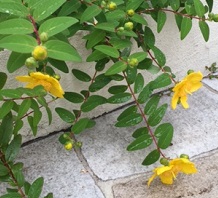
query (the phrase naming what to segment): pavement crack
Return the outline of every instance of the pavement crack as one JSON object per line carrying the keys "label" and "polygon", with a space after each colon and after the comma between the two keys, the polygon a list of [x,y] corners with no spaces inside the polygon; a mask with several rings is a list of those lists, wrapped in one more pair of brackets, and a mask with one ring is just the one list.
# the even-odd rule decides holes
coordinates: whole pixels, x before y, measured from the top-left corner
{"label": "pavement crack", "polygon": [[216,94],[218,94],[218,91],[210,86],[203,82],[202,82],[205,88],[206,88],[210,91]]}

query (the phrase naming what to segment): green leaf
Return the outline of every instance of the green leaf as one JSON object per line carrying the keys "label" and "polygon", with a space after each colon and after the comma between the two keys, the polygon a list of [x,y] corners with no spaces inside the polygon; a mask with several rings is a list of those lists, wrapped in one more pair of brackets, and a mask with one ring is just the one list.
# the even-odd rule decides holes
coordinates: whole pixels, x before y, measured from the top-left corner
{"label": "green leaf", "polygon": [[26,54],[14,52],[11,52],[11,53],[8,60],[7,64],[7,68],[10,73],[12,73],[23,66],[24,66],[24,64],[26,60],[26,59],[30,57],[30,54]]}
{"label": "green leaf", "polygon": [[168,123],[164,123],[160,125],[156,128],[156,129],[154,133],[154,134],[158,139],[158,145],[161,149],[165,149],[169,147],[172,141],[173,135],[173,129],[174,131],[172,124]]}
{"label": "green leaf", "polygon": [[0,34],[31,34],[33,31],[33,26],[28,20],[24,19],[10,19],[5,21],[4,21],[0,23]]}
{"label": "green leaf", "polygon": [[138,52],[131,54],[129,57],[129,59],[136,58],[138,61],[139,62],[143,61],[147,56],[147,53],[145,52]]}
{"label": "green leaf", "polygon": [[171,84],[171,80],[169,74],[165,73],[164,73],[160,75],[153,81],[152,82],[150,88],[152,89],[156,89],[160,88],[165,87]]}
{"label": "green leaf", "polygon": [[50,40],[45,43],[45,47],[47,48],[48,53],[48,57],[53,58],[58,60],[69,61],[80,62],[82,61],[80,56],[76,50],[75,51],[74,47],[69,44],[59,40]]}
{"label": "green leaf", "polygon": [[164,104],[157,109],[149,116],[148,121],[149,125],[151,126],[155,126],[160,123],[162,119],[165,114],[166,110],[168,106],[167,104]]}
{"label": "green leaf", "polygon": [[43,183],[44,183],[44,179],[41,177],[37,179],[36,179],[31,186],[28,193],[28,197],[31,198],[39,198],[42,191]]}
{"label": "green leaf", "polygon": [[0,115],[0,119],[4,118],[4,116],[8,114],[10,112],[14,105],[14,101],[10,100],[5,102],[4,102],[0,109],[0,113],[1,111]]}
{"label": "green leaf", "polygon": [[126,85],[117,85],[110,87],[108,90],[108,92],[112,94],[116,94],[125,92],[128,88]]}
{"label": "green leaf", "polygon": [[80,8],[81,4],[81,2],[76,0],[73,0],[65,2],[63,6],[61,6],[61,8],[58,14],[58,16],[66,16],[76,11]]}
{"label": "green leaf", "polygon": [[119,73],[123,71],[127,68],[127,64],[126,63],[122,61],[117,61],[119,62],[114,63],[105,73],[106,76],[113,75]]}
{"label": "green leaf", "polygon": [[134,83],[137,75],[137,67],[127,67],[126,72],[127,79],[127,83],[130,85]]}
{"label": "green leaf", "polygon": [[133,114],[137,112],[137,107],[138,106],[134,105],[132,106],[131,106],[126,109],[118,116],[117,120],[120,121],[123,119],[124,119],[131,114]]}
{"label": "green leaf", "polygon": [[[89,86],[89,91],[91,92],[95,92],[101,89],[107,85],[111,80],[111,78],[104,75],[105,74],[101,74],[97,77],[96,77],[95,81]],[[98,81],[98,77],[102,77],[99,79]]]}
{"label": "green leaf", "polygon": [[87,43],[87,49],[90,49],[101,41],[104,40],[106,34],[105,31],[96,29],[97,30],[95,30],[91,33],[88,35],[87,35],[84,37],[83,38],[88,40]]}
{"label": "green leaf", "polygon": [[13,133],[13,121],[11,112],[7,114],[3,119],[0,126],[0,146],[3,145],[8,144],[8,143],[10,140]]}
{"label": "green leaf", "polygon": [[21,120],[16,120],[14,127],[13,134],[16,135],[17,135],[19,131],[20,131],[23,126],[23,121]]}
{"label": "green leaf", "polygon": [[207,3],[209,7],[209,12],[211,12],[213,8],[213,0],[206,0]]}
{"label": "green leaf", "polygon": [[84,97],[80,94],[75,92],[65,92],[64,97],[65,99],[73,103],[82,103],[84,101]]}
{"label": "green leaf", "polygon": [[87,128],[88,125],[91,120],[88,118],[82,118],[74,124],[71,129],[71,131],[75,134],[79,134],[80,133]]}
{"label": "green leaf", "polygon": [[0,165],[0,177],[3,176],[7,175],[9,172],[8,173],[8,168],[1,164]]}
{"label": "green leaf", "polygon": [[19,90],[15,89],[2,89],[4,90],[0,90],[0,95],[2,95],[9,98],[20,98],[22,94]]}
{"label": "green leaf", "polygon": [[147,46],[151,48],[154,47],[155,41],[155,37],[152,31],[149,27],[145,26],[144,31],[144,42]]}
{"label": "green leaf", "polygon": [[118,24],[116,23],[109,22],[105,22],[103,23],[99,23],[94,27],[97,29],[99,29],[111,32],[115,32],[115,29]]}
{"label": "green leaf", "polygon": [[133,132],[132,137],[137,138],[141,136],[146,134],[147,136],[149,133],[148,128],[146,127],[142,127],[137,129]]}
{"label": "green leaf", "polygon": [[81,106],[81,110],[84,112],[88,112],[92,110],[98,106],[103,104],[107,103],[107,99],[101,96],[97,95],[93,95],[89,97],[86,102],[84,102]]}
{"label": "green leaf", "polygon": [[7,74],[3,72],[0,72],[0,90],[3,88],[7,80]]}
{"label": "green leaf", "polygon": [[132,45],[131,41],[130,41],[126,39],[111,38],[110,42],[113,46],[114,48],[118,49],[122,49],[128,47],[130,47]]}
{"label": "green leaf", "polygon": [[87,58],[86,61],[89,62],[98,61],[106,57],[107,57],[107,55],[97,50],[93,51]]}
{"label": "green leaf", "polygon": [[7,148],[5,152],[5,158],[7,162],[13,162],[18,154],[21,146],[22,141],[22,137],[19,133],[19,135],[16,135]]}
{"label": "green leaf", "polygon": [[118,93],[120,94],[116,94],[112,96],[109,98],[108,97],[108,101],[107,99],[108,103],[114,104],[118,104],[123,103],[129,101],[132,97],[133,96],[129,93]]}
{"label": "green leaf", "polygon": [[[105,17],[106,17],[106,21],[113,22],[115,25],[116,23],[116,27],[119,23],[117,22],[120,21],[124,18],[126,17],[125,13],[124,11],[120,9],[115,9],[117,10],[114,10],[110,12],[106,12]],[[114,3],[116,3],[115,1]]]}
{"label": "green leaf", "polygon": [[24,6],[21,2],[22,1],[18,2],[20,3],[8,0],[6,1],[0,1],[0,11],[1,13],[5,13],[11,15],[15,15],[21,17],[27,17],[29,13],[27,7]]}
{"label": "green leaf", "polygon": [[122,30],[124,31],[119,31],[118,35],[119,33],[119,36],[125,36],[134,37],[138,37],[136,33],[134,31],[130,30]]}
{"label": "green leaf", "polygon": [[37,3],[34,4],[36,5],[31,7],[34,7],[33,16],[34,20],[38,22],[42,20],[47,18],[48,17],[59,8],[60,8],[62,4],[66,2],[66,0],[54,0],[56,1],[51,0],[48,0],[44,1],[39,1],[37,5]]}
{"label": "green leaf", "polygon": [[52,66],[65,73],[69,73],[69,70],[67,64],[63,61],[53,59],[49,58],[48,57],[48,61]]}
{"label": "green leaf", "polygon": [[152,139],[150,135],[149,134],[145,134],[145,135],[140,136],[134,140],[131,144],[128,145],[127,150],[130,151],[140,150],[145,148],[149,146],[150,144],[151,146],[152,140]]}
{"label": "green leaf", "polygon": [[197,14],[199,17],[203,17],[205,13],[205,8],[203,4],[200,0],[193,0],[195,8],[195,10]]}
{"label": "green leaf", "polygon": [[99,51],[107,55],[112,57],[117,58],[119,57],[119,51],[113,47],[105,45],[97,45],[99,46],[95,46],[94,48]]}
{"label": "green leaf", "polygon": [[53,194],[52,193],[48,193],[47,196],[43,197],[46,198],[53,198]]}
{"label": "green leaf", "polygon": [[150,83],[146,85],[140,93],[138,97],[138,102],[141,104],[145,103],[148,99],[150,96],[152,92],[152,90],[150,88]]}
{"label": "green leaf", "polygon": [[50,108],[46,107],[45,106],[48,117],[49,123],[48,124],[50,125],[52,121],[52,114]]}
{"label": "green leaf", "polygon": [[130,10],[131,9],[135,10],[145,1],[143,0],[136,0],[138,1],[133,0],[129,0],[127,1],[126,10]]}
{"label": "green leaf", "polygon": [[178,10],[180,6],[180,0],[170,0],[170,5],[174,11]]}
{"label": "green leaf", "polygon": [[38,135],[37,134],[37,126],[34,126],[33,123],[33,117],[32,116],[28,116],[27,119],[32,131],[34,136]]}
{"label": "green leaf", "polygon": [[0,198],[22,198],[20,194],[15,192],[12,192],[1,196]]}
{"label": "green leaf", "polygon": [[160,96],[159,95],[155,95],[151,97],[151,98],[147,103],[144,109],[144,113],[147,115],[151,115],[157,108],[158,104],[160,100]]}
{"label": "green leaf", "polygon": [[94,4],[90,6],[86,8],[86,9],[83,13],[80,19],[80,23],[84,23],[84,22],[89,20],[98,15],[102,11],[100,7]]}
{"label": "green leaf", "polygon": [[167,17],[165,12],[161,11],[158,12],[157,23],[157,32],[160,33],[166,21]]}
{"label": "green leaf", "polygon": [[137,93],[141,92],[144,86],[144,78],[141,73],[138,73],[138,74],[135,81],[134,88],[134,93]]}
{"label": "green leaf", "polygon": [[190,31],[192,27],[192,20],[189,18],[185,17],[182,19],[181,28],[181,36],[180,37],[182,41],[186,36],[187,36]]}
{"label": "green leaf", "polygon": [[0,47],[13,51],[23,53],[31,53],[37,45],[37,43],[36,39],[28,35],[10,35],[5,37],[0,40]]}
{"label": "green leaf", "polygon": [[148,24],[144,17],[136,13],[131,17],[131,20],[137,23],[139,23],[143,25],[147,25]]}
{"label": "green leaf", "polygon": [[142,121],[142,117],[141,114],[137,113],[133,113],[127,116],[122,119],[121,119],[114,125],[117,127],[123,127],[134,126],[138,124]]}
{"label": "green leaf", "polygon": [[154,55],[157,60],[157,61],[160,66],[164,66],[166,63],[166,58],[163,52],[158,48],[154,46],[150,49],[153,51]]}
{"label": "green leaf", "polygon": [[39,31],[39,34],[45,32],[49,35],[47,36],[50,37],[63,31],[72,25],[78,22],[78,20],[72,17],[56,17],[47,20],[41,24],[38,31]]}
{"label": "green leaf", "polygon": [[17,115],[17,119],[19,119],[23,117],[29,109],[31,105],[31,99],[25,99],[25,101],[24,99],[19,107],[19,110]]}
{"label": "green leaf", "polygon": [[66,109],[60,107],[56,107],[58,108],[55,108],[55,110],[59,116],[62,120],[68,123],[72,123],[75,119],[75,118],[74,114],[69,111]]}
{"label": "green leaf", "polygon": [[159,151],[155,149],[156,150],[151,151],[146,157],[142,163],[142,165],[143,165],[147,166],[155,163],[160,157],[160,152]]}
{"label": "green leaf", "polygon": [[204,21],[199,21],[199,25],[200,29],[205,41],[207,42],[209,39],[210,30],[208,24]]}
{"label": "green leaf", "polygon": [[91,77],[86,73],[76,69],[72,69],[72,72],[75,77],[79,80],[85,82],[87,82],[91,81]]}

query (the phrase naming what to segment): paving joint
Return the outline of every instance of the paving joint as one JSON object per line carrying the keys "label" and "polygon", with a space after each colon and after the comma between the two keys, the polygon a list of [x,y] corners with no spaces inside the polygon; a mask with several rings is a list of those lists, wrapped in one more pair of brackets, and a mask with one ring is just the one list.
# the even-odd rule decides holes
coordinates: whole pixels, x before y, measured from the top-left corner
{"label": "paving joint", "polygon": [[203,86],[210,91],[216,94],[218,94],[218,91],[210,86],[204,82],[203,81]]}

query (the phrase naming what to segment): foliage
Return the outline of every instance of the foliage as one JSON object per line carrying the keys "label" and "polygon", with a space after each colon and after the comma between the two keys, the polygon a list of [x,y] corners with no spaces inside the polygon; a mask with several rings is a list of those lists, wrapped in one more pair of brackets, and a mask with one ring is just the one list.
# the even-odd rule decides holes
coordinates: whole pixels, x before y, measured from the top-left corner
{"label": "foliage", "polygon": [[[68,150],[74,147],[81,147],[81,142],[76,142],[74,136],[94,126],[95,122],[89,118],[82,116],[83,112],[89,112],[106,103],[115,104],[125,103],[133,100],[134,104],[123,111],[115,123],[115,127],[122,127],[135,126],[143,122],[144,126],[133,132],[134,141],[127,146],[128,151],[144,149],[151,145],[155,147],[145,158],[142,164],[147,166],[156,162],[160,157],[168,159],[162,151],[171,145],[174,129],[170,123],[163,123],[162,120],[169,104],[159,104],[161,95],[159,89],[168,88],[172,83],[176,84],[175,76],[170,68],[166,66],[166,58],[163,52],[158,48],[153,31],[146,21],[149,16],[157,23],[157,33],[161,32],[167,19],[167,13],[173,14],[182,40],[187,36],[191,29],[193,20],[197,20],[199,24],[199,29],[205,41],[209,40],[209,30],[208,21],[218,22],[218,15],[212,13],[213,0],[207,1],[205,5],[199,0],[112,0],[82,0],[0,0],[0,48],[11,51],[7,64],[8,73],[16,72],[25,65],[30,74],[28,87],[24,88],[20,87],[8,89],[4,88],[8,74],[0,71],[0,98],[1,102],[0,127],[0,182],[6,182],[11,186],[1,198],[29,197],[34,198],[40,197],[43,185],[43,178],[38,178],[31,184],[26,181],[22,171],[23,164],[15,161],[22,142],[22,137],[20,133],[24,125],[24,119],[26,119],[35,137],[37,133],[38,127],[42,117],[42,109],[44,108],[48,115],[49,125],[52,121],[52,114],[48,104],[58,99],[51,80],[61,89],[58,84],[61,77],[55,73],[59,71],[72,75],[78,80],[88,84],[86,89],[78,93],[73,90],[64,93],[64,99],[78,106],[72,111],[59,106],[55,110],[62,120],[73,125],[70,131],[60,136],[59,141]],[[81,30],[86,32],[85,40],[86,46],[90,53],[86,60],[95,64],[93,77],[89,73],[67,66],[66,61],[82,62],[82,54],[67,40]],[[103,89],[106,85],[110,85],[108,92],[112,95],[108,98],[99,95],[97,91]],[[35,72],[41,72],[49,80],[31,79],[31,75]],[[148,72],[154,75],[154,79],[149,82],[143,76],[142,72]],[[138,52],[132,50],[133,43],[137,43]],[[53,198],[51,193],[43,198]],[[51,97],[46,97],[49,93]],[[112,84],[116,81],[117,85]]]}

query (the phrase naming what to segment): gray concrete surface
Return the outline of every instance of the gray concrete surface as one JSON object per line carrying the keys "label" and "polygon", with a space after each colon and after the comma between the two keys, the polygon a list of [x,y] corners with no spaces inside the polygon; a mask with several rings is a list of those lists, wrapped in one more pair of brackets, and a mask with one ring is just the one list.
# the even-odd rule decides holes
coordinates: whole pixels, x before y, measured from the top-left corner
{"label": "gray concrete surface", "polygon": [[[146,155],[144,150],[133,152],[127,152],[126,147],[133,139],[130,134],[138,127],[122,128],[115,128],[114,125],[117,117],[123,109],[112,112],[96,119],[97,123],[95,127],[77,136],[78,140],[83,142],[83,146],[81,150],[66,152],[58,142],[59,133],[34,142],[22,148],[19,158],[25,165],[25,176],[31,181],[40,176],[44,176],[45,180],[45,187],[43,193],[53,192],[55,198],[151,198],[160,198],[164,197],[175,198],[191,197],[196,198],[218,198],[218,113],[217,109],[218,105],[218,81],[204,79],[205,86],[189,98],[190,109],[185,110],[180,106],[174,111],[169,108],[164,120],[166,122],[171,122],[174,127],[174,134],[173,145],[164,151],[167,156],[176,157],[182,153],[187,153],[194,161],[198,169],[198,174],[192,175],[180,175],[173,185],[167,186],[160,183],[159,179],[156,179],[149,188],[145,185],[152,173],[151,170],[160,163],[147,167],[140,165]],[[166,102],[170,104],[170,97],[166,95],[162,97],[162,102]],[[0,195],[4,189],[0,188]]]}

